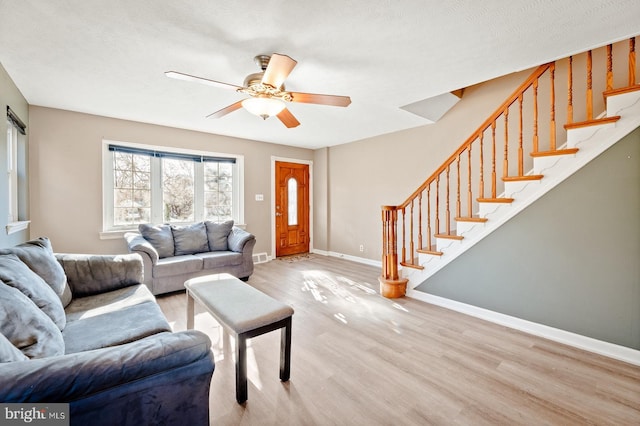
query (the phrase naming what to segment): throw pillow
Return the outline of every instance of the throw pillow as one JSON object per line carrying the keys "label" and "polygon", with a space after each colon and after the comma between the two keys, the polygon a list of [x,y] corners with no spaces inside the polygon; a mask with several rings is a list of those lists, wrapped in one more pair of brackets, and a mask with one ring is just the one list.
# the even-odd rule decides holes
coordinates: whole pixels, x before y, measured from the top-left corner
{"label": "throw pillow", "polygon": [[18,290],[0,282],[0,332],[17,348],[25,355],[30,358],[42,358],[64,354],[65,346],[61,332],[51,319],[43,312],[26,296]]}
{"label": "throw pillow", "polygon": [[64,270],[54,255],[52,247],[49,239],[45,237],[40,238],[20,244],[14,247],[0,250],[0,255],[9,254],[15,254],[33,271],[41,277],[53,290],[58,296],[65,307],[71,302],[72,294],[67,282],[66,276]]}
{"label": "throw pillow", "polygon": [[49,316],[60,330],[63,330],[66,324],[65,312],[60,299],[49,285],[16,256],[17,255],[0,255],[0,278],[5,284],[17,289],[31,299],[43,312]]}
{"label": "throw pillow", "polygon": [[0,333],[0,363],[20,361],[28,360],[28,358],[9,341],[4,335]]}
{"label": "throw pillow", "polygon": [[221,223],[218,223],[210,221],[206,221],[205,223],[207,231],[207,235],[210,251],[224,251],[228,250],[228,245],[227,238],[229,235],[234,224],[234,220],[229,220]]}
{"label": "throw pillow", "polygon": [[173,234],[175,248],[174,252],[176,256],[190,254],[205,252],[209,251],[206,228],[203,222],[198,223],[186,226],[171,226]]}
{"label": "throw pillow", "polygon": [[158,253],[159,258],[170,257],[174,255],[174,241],[172,231],[170,225],[164,224],[160,225],[140,224],[138,228],[139,231],[144,238],[151,243]]}

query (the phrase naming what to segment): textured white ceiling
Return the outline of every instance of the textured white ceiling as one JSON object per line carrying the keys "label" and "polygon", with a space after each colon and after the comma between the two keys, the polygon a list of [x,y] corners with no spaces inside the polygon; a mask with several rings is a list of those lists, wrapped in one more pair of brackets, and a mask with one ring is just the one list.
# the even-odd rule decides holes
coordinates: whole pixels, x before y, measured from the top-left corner
{"label": "textured white ceiling", "polygon": [[[640,0],[418,0],[228,1],[194,0],[186,2],[159,0],[0,0],[0,61],[30,104],[309,148],[329,146],[427,124],[426,120],[399,107],[624,38],[640,34]],[[285,83],[288,90],[352,96],[352,104],[346,108],[298,104],[288,106],[302,124],[289,130],[274,118],[264,121],[241,109],[220,119],[205,119],[206,115],[243,98],[241,93],[167,78],[163,73],[169,69],[241,86],[245,75],[259,71],[252,58],[258,53],[285,53],[299,62]]]}

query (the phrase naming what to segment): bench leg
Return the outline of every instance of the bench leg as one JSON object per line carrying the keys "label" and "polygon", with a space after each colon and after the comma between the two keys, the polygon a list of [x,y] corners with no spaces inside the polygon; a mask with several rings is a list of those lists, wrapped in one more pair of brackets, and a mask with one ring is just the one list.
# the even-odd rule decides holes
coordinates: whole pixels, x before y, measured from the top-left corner
{"label": "bench leg", "polygon": [[291,352],[291,347],[292,333],[291,329],[292,323],[292,318],[290,317],[286,319],[286,324],[281,330],[281,343],[280,366],[280,380],[285,382],[289,380],[290,376]]}
{"label": "bench leg", "polygon": [[247,376],[246,353],[246,337],[243,333],[236,336],[236,399],[239,404],[243,403],[248,399]]}
{"label": "bench leg", "polygon": [[194,327],[194,300],[192,296],[190,295],[189,290],[186,291],[187,303],[187,329],[193,329]]}

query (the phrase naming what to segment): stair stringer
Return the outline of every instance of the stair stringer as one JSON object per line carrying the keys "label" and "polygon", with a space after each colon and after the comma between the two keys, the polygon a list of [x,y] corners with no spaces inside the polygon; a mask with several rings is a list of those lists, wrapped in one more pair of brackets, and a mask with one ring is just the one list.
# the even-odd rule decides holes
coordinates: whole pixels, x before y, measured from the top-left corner
{"label": "stair stringer", "polygon": [[567,130],[567,143],[562,148],[580,148],[576,154],[533,158],[533,168],[528,174],[541,174],[545,176],[538,181],[505,182],[505,192],[498,197],[509,197],[515,199],[511,204],[480,203],[478,215],[489,220],[483,223],[458,223],[456,233],[464,238],[459,241],[450,241],[439,243],[438,249],[444,253],[440,256],[418,253],[418,264],[425,269],[405,268],[401,269],[401,275],[409,280],[406,288],[414,289],[447,265],[545,194],[572,175],[624,137],[640,126],[640,92],[636,91],[608,97],[606,116],[610,117],[619,115],[620,119],[614,123],[609,123]]}

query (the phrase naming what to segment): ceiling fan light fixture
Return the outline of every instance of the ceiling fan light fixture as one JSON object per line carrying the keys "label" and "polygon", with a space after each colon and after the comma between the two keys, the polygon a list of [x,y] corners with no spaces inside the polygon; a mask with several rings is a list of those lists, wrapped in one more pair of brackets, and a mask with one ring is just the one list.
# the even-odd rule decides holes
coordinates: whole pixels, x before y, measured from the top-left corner
{"label": "ceiling fan light fixture", "polygon": [[252,97],[242,101],[242,106],[249,112],[266,120],[268,117],[276,115],[282,111],[285,107],[285,103],[278,99],[263,97]]}

